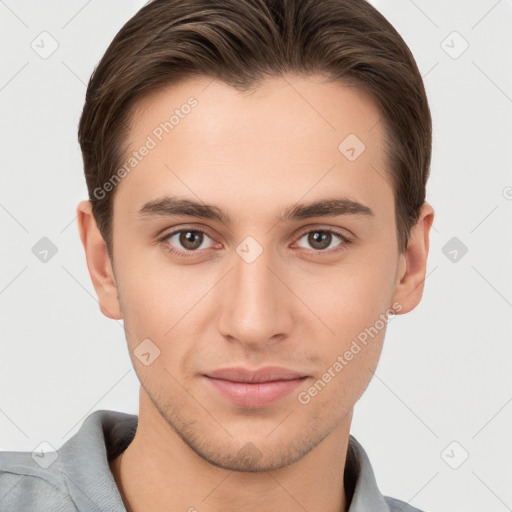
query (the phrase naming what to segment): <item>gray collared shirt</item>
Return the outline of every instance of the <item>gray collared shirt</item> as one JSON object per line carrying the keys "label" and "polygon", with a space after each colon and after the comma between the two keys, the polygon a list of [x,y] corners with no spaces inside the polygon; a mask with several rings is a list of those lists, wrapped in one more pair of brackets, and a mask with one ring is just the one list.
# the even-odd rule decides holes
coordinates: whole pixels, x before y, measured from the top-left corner
{"label": "gray collared shirt", "polygon": [[[79,511],[126,512],[122,499],[110,469],[109,462],[127,448],[134,437],[138,420],[137,416],[116,411],[98,410],[88,416],[77,433],[66,442],[55,452],[0,452],[0,511],[19,512],[74,512]],[[355,438],[350,434],[344,477],[349,512],[422,512],[399,500],[382,495],[378,488],[370,462],[365,451]]]}

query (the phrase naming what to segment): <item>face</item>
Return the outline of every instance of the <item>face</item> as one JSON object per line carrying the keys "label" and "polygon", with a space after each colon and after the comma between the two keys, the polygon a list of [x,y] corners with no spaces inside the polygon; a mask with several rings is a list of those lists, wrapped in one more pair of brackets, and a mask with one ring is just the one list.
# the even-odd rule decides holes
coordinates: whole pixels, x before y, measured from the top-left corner
{"label": "face", "polygon": [[[407,260],[398,252],[393,195],[383,151],[383,124],[375,104],[360,91],[325,81],[321,76],[272,78],[252,93],[241,93],[220,82],[196,78],[157,92],[141,101],[132,119],[129,141],[134,160],[115,190],[113,222],[113,260],[116,288],[119,314],[124,320],[129,352],[142,387],[143,410],[159,414],[199,456],[223,468],[249,471],[277,469],[300,459],[328,436],[348,426],[354,404],[366,388],[378,361],[391,308],[400,313],[410,308],[399,285]],[[251,371],[272,366],[288,369],[298,378],[276,382],[283,375],[270,373],[268,384],[240,383],[239,375],[214,379],[216,370],[238,368]],[[308,206],[331,200],[324,208]],[[172,127],[164,124],[174,112]]]}

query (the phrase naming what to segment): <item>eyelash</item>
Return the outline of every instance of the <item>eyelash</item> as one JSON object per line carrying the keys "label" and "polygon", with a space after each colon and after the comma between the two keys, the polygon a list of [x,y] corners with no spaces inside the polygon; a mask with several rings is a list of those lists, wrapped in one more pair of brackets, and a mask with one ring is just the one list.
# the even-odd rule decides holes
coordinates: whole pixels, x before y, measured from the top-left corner
{"label": "eyelash", "polygon": [[[159,242],[163,243],[165,251],[180,257],[193,257],[202,251],[207,249],[191,251],[183,251],[175,248],[166,242],[167,240],[174,235],[182,232],[189,231],[203,234],[213,239],[207,232],[201,229],[185,227],[166,234],[163,237],[159,238]],[[340,238],[341,242],[339,246],[333,249],[325,250],[310,250],[310,253],[317,254],[332,254],[340,252],[346,249],[353,242],[344,235],[336,230],[318,228],[316,229],[310,229],[303,232],[298,236],[297,240],[299,240],[305,235],[314,232],[330,233]]]}

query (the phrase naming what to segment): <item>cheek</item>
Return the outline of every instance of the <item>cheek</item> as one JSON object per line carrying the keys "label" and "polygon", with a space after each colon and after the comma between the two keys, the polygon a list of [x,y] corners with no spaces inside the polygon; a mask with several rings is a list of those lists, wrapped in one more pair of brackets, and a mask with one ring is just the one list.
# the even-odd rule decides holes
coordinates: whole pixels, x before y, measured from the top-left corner
{"label": "cheek", "polygon": [[385,332],[385,324],[375,326],[375,322],[363,329],[354,337],[345,337],[345,333],[322,354],[322,370],[298,398],[299,402],[320,411],[330,412],[333,417],[338,420],[356,403],[368,385],[373,375],[381,353]]}
{"label": "cheek", "polygon": [[385,269],[376,265],[353,265],[345,272],[341,271],[338,275],[334,275],[326,282],[324,287],[317,287],[315,292],[309,296],[320,316],[334,333],[326,331],[326,333],[344,343],[356,336],[364,329],[374,324],[377,319],[389,309],[393,290],[393,280],[394,274],[391,268]]}
{"label": "cheek", "polygon": [[148,258],[133,259],[120,262],[118,285],[120,303],[126,323],[128,320],[142,335],[145,328],[159,338],[164,336],[174,324],[184,317],[193,306],[198,303],[207,290],[201,285],[205,281],[199,276],[195,276],[176,266],[166,265],[161,254],[157,259],[151,253]]}
{"label": "cheek", "polygon": [[[197,346],[190,341],[204,338],[203,327],[209,320],[208,314],[212,312],[211,299],[207,292],[213,287],[212,278],[197,272],[193,274],[193,267],[189,266],[186,270],[160,264],[149,265],[146,259],[146,263],[120,265],[118,290],[128,345],[132,356],[137,354],[137,347],[147,338],[158,347],[159,355],[153,364],[157,368],[162,365],[173,373],[178,371],[178,367],[189,365],[190,353]],[[141,373],[147,370],[135,359],[134,364],[140,367]]]}
{"label": "cheek", "polygon": [[[334,400],[348,403],[361,395],[371,378],[379,360],[390,315],[390,299],[392,295],[394,273],[392,267],[384,268],[381,261],[381,266],[365,264],[351,266],[350,272],[340,272],[338,282],[334,279],[322,293],[317,292],[315,297],[317,310],[322,312],[320,316],[335,334],[325,329],[325,335],[318,342],[318,349],[321,353],[323,374],[319,376],[320,380],[319,386],[326,382],[332,393],[337,395]],[[330,393],[321,392],[324,398]]]}

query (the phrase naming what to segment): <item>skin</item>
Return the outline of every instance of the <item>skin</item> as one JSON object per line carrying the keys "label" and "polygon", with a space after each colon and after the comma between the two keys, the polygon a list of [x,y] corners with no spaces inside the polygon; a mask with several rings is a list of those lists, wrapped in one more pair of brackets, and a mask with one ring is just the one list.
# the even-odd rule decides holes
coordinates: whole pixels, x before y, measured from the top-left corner
{"label": "skin", "polygon": [[[130,147],[139,148],[156,126],[194,95],[199,104],[115,187],[113,221],[113,264],[86,200],[77,207],[79,229],[91,278],[104,316],[124,320],[127,341],[134,368],[141,383],[138,431],[126,451],[111,462],[111,468],[128,511],[191,510],[212,511],[345,511],[348,505],[343,483],[343,472],[354,405],[366,388],[377,366],[385,334],[385,326],[306,406],[297,399],[298,393],[309,389],[350,346],[352,341],[393,305],[399,304],[399,315],[410,311],[421,301],[434,211],[426,202],[403,255],[398,252],[392,188],[384,167],[383,128],[377,107],[368,95],[317,76],[267,79],[258,90],[244,94],[222,83],[205,78],[191,79],[147,96],[140,102],[131,122]],[[254,369],[269,365],[283,366],[309,376],[294,392],[268,407],[250,408],[234,405],[212,389],[202,374],[231,365]],[[191,217],[163,216],[142,219],[137,212],[146,202],[169,194],[218,206],[232,216],[233,224]],[[289,205],[334,197],[346,197],[370,207],[374,216],[326,216],[276,223],[275,218]],[[176,236],[160,242],[159,237],[179,228],[207,230],[199,249]],[[353,132],[367,147],[355,161],[349,161],[337,148]],[[252,236],[264,252],[250,264],[235,251],[247,236]],[[147,367],[133,353],[147,337],[160,349],[160,355]],[[333,229],[354,242],[348,245],[334,234],[321,248],[307,233]],[[164,249],[172,245],[193,257],[175,256]]]}

